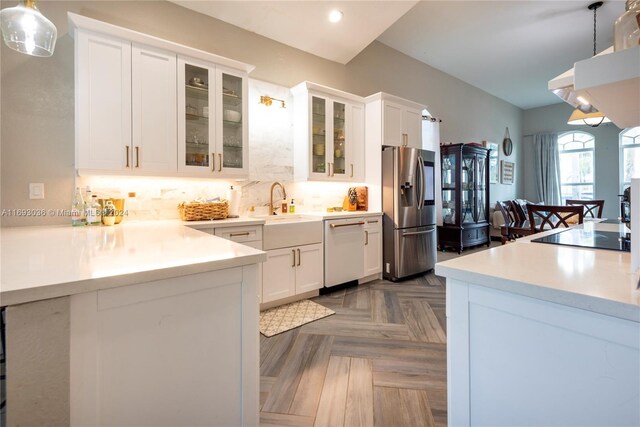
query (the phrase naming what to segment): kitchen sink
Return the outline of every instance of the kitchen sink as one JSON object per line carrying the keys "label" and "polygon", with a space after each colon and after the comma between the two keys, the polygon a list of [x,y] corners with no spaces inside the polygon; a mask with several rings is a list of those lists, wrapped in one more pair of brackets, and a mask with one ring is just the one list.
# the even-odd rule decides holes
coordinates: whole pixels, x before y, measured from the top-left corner
{"label": "kitchen sink", "polygon": [[322,242],[323,230],[323,222],[321,219],[292,214],[287,215],[262,217],[266,221],[263,227],[263,250],[283,248]]}

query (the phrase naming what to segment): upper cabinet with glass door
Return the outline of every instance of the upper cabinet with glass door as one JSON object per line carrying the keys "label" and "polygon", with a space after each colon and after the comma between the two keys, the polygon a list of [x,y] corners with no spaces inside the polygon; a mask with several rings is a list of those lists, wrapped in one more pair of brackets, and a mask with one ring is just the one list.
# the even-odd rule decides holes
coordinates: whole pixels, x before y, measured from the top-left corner
{"label": "upper cabinet with glass door", "polygon": [[178,98],[179,123],[178,130],[178,163],[180,172],[186,175],[205,176],[216,178],[231,177],[244,178],[248,176],[247,123],[247,78],[245,73],[224,69],[215,65],[179,57],[178,66],[179,93]]}
{"label": "upper cabinet with glass door", "polygon": [[337,181],[361,182],[364,178],[364,99],[358,96],[309,82],[304,82],[291,89],[294,96],[294,173],[296,180]]}
{"label": "upper cabinet with glass door", "polygon": [[254,66],[79,15],[68,13],[70,28],[75,40],[76,84],[76,166],[78,173],[171,176],[203,176],[213,178],[244,178],[248,177],[247,76]]}

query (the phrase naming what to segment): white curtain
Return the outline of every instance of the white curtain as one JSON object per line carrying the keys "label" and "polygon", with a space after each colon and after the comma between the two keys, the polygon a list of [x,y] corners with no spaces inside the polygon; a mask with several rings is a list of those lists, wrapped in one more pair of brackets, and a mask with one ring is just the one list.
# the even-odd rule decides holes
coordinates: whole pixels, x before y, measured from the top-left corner
{"label": "white curtain", "polygon": [[536,182],[537,195],[540,201],[550,205],[561,205],[559,158],[558,147],[558,137],[557,133],[541,133],[534,135],[534,142]]}

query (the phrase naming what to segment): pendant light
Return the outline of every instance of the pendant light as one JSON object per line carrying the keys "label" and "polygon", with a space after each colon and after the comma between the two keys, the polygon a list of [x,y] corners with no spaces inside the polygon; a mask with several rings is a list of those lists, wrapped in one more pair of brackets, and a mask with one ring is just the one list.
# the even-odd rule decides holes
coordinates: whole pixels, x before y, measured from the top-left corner
{"label": "pendant light", "polygon": [[[588,102],[581,100],[579,96],[578,99],[583,105],[575,109],[572,113],[567,123],[570,125],[586,125],[592,127],[597,127],[601,124],[611,122],[611,120],[588,103]],[[596,39],[597,9],[603,5],[602,0],[589,5],[587,9],[593,10],[594,18],[593,43],[593,56],[595,56],[597,52],[596,47]]]}
{"label": "pendant light", "polygon": [[57,30],[55,26],[52,22],[42,15],[35,5],[35,0],[23,0],[22,3],[14,7],[2,9],[0,12],[0,26],[4,43],[10,48],[19,52],[29,55],[41,57],[48,57],[52,55],[54,51],[57,35]]}

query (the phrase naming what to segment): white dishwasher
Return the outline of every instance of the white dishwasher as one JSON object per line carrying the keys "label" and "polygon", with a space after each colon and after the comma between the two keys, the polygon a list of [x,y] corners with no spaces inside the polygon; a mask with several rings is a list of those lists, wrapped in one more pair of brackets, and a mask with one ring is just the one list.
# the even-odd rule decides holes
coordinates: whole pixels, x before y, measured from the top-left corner
{"label": "white dishwasher", "polygon": [[362,278],[364,274],[364,251],[365,235],[364,230],[365,220],[361,217],[352,218],[325,220],[324,227],[324,247],[325,267],[324,271],[325,287],[333,286]]}

